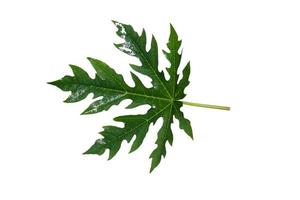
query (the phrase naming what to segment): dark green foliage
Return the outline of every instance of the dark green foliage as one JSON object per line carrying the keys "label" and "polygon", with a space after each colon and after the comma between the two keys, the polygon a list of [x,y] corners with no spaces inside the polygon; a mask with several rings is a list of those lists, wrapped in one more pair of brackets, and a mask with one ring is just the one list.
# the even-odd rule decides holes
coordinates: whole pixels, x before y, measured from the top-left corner
{"label": "dark green foliage", "polygon": [[140,60],[141,66],[130,64],[133,71],[143,74],[151,78],[153,87],[147,89],[136,74],[131,73],[135,86],[131,87],[126,84],[122,76],[116,72],[104,62],[93,58],[88,58],[96,73],[95,78],[91,78],[84,70],[77,66],[71,65],[74,76],[66,76],[59,80],[49,83],[58,87],[64,91],[71,91],[71,95],[64,102],[77,102],[83,100],[88,94],[93,93],[95,100],[82,114],[92,114],[107,110],[113,105],[117,105],[122,101],[126,99],[131,99],[132,103],[126,108],[134,108],[138,106],[147,104],[151,106],[147,113],[142,115],[131,115],[115,117],[114,121],[123,122],[125,126],[122,128],[114,126],[104,126],[104,130],[100,134],[103,136],[95,142],[84,154],[96,154],[100,155],[104,153],[106,149],[109,149],[109,159],[113,158],[119,150],[123,140],[130,142],[134,136],[136,136],[131,147],[130,153],[135,151],[142,143],[148,131],[150,124],[156,122],[161,116],[163,119],[163,123],[158,132],[156,143],[156,147],[150,155],[152,162],[150,172],[160,163],[162,156],[166,156],[166,142],[172,145],[173,137],[171,126],[174,116],[179,122],[180,128],[184,130],[188,136],[193,137],[190,121],[186,119],[180,109],[182,105],[181,99],[185,97],[184,90],[189,83],[190,65],[189,63],[184,67],[182,80],[178,80],[179,74],[178,70],[181,59],[181,54],[179,51],[181,44],[176,32],[172,25],[170,27],[170,33],[169,40],[167,44],[168,50],[163,52],[171,65],[166,68],[170,76],[169,81],[165,78],[163,72],[158,70],[158,49],[156,39],[152,37],[150,50],[146,51],[146,35],[144,29],[140,35],[129,25],[113,21],[117,28],[117,35],[123,39],[123,42],[115,45],[121,51]]}

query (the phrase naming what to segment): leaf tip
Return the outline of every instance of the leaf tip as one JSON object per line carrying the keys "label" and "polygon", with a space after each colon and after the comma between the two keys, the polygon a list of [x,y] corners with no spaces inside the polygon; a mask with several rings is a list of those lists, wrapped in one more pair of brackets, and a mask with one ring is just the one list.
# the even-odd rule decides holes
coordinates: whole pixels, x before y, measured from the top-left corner
{"label": "leaf tip", "polygon": [[84,115],[93,114],[89,108],[87,108],[87,109],[80,113],[80,115]]}
{"label": "leaf tip", "polygon": [[88,150],[84,152],[83,151],[82,155],[87,155],[88,153],[89,155]]}
{"label": "leaf tip", "polygon": [[111,20],[112,22],[118,29],[123,27],[127,25],[125,24],[115,20]]}
{"label": "leaf tip", "polygon": [[112,23],[117,26],[118,25],[122,24],[122,23],[116,20],[111,20]]}
{"label": "leaf tip", "polygon": [[70,65],[69,63],[69,67],[74,68],[78,66],[71,64]]}
{"label": "leaf tip", "polygon": [[78,66],[70,64],[69,65],[69,66],[71,69],[74,75],[75,75],[77,70],[79,71],[80,70]]}
{"label": "leaf tip", "polygon": [[62,89],[62,80],[60,79],[58,80],[47,82],[47,84],[55,86],[61,89]]}
{"label": "leaf tip", "polygon": [[133,150],[135,149],[131,148],[128,153],[129,154],[133,153],[135,151]]}
{"label": "leaf tip", "polygon": [[175,36],[175,38],[178,38],[178,35],[173,25],[172,24],[171,22],[170,24],[170,34],[171,36]]}
{"label": "leaf tip", "polygon": [[131,147],[129,152],[128,153],[130,154],[137,150],[138,149],[140,145],[134,145],[134,143]]}
{"label": "leaf tip", "polygon": [[110,150],[108,160],[111,160],[116,154],[116,152],[112,152],[112,150]]}
{"label": "leaf tip", "polygon": [[150,175],[151,174],[155,168],[156,167],[153,167],[152,163],[149,171]]}
{"label": "leaf tip", "polygon": [[70,103],[69,99],[68,98],[63,101],[65,103]]}
{"label": "leaf tip", "polygon": [[117,49],[122,50],[120,48],[124,45],[120,43],[116,44],[118,43],[113,43],[113,44]]}
{"label": "leaf tip", "polygon": [[149,172],[151,174],[157,166],[153,165],[151,165]]}
{"label": "leaf tip", "polygon": [[91,57],[87,57],[87,59],[91,62],[95,60],[95,59]]}
{"label": "leaf tip", "polygon": [[157,44],[155,43],[157,43],[156,39],[153,33],[151,36],[151,45],[153,42],[156,46]]}
{"label": "leaf tip", "polygon": [[162,50],[163,53],[166,57],[167,55],[169,53],[164,50]]}
{"label": "leaf tip", "polygon": [[94,152],[92,150],[92,147],[90,148],[81,154],[84,155],[94,154]]}
{"label": "leaf tip", "polygon": [[175,30],[173,25],[171,24],[173,23],[169,23],[170,28],[171,32],[173,30]]}
{"label": "leaf tip", "polygon": [[86,111],[84,111],[79,114],[81,115],[86,115],[87,114]]}
{"label": "leaf tip", "polygon": [[49,81],[51,82],[46,82],[46,84],[52,85],[56,86],[57,82],[58,81]]}

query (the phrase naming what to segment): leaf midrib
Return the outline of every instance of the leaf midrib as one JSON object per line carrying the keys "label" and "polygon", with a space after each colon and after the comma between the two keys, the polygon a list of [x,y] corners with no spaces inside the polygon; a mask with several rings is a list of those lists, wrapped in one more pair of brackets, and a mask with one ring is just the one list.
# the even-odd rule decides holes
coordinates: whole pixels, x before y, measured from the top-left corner
{"label": "leaf midrib", "polygon": [[131,92],[124,90],[126,89],[122,90],[115,89],[109,88],[107,88],[92,84],[80,83],[78,83],[76,84],[83,85],[91,87],[92,85],[92,87],[101,88],[101,89],[115,92],[120,93],[127,95],[139,96],[147,98],[157,99],[161,100],[168,101],[172,102],[172,99],[161,97],[150,95],[143,94]]}
{"label": "leaf midrib", "polygon": [[167,88],[166,87],[163,83],[161,79],[159,77],[155,72],[155,70],[154,70],[152,65],[144,54],[142,50],[140,48],[138,44],[137,46],[137,43],[134,39],[134,37],[132,37],[132,40],[134,44],[137,48],[137,49],[140,53],[140,54],[144,59],[150,67],[150,68],[154,73],[156,77],[159,81],[163,87],[164,89],[167,93],[170,98],[171,96],[171,95]]}
{"label": "leaf midrib", "polygon": [[[170,106],[172,106],[172,103],[169,103],[158,112],[153,115],[148,119],[145,119],[143,122],[131,129],[118,136],[117,135],[117,139],[121,138],[126,135],[131,133],[133,131],[142,126],[146,123],[147,123],[155,117],[164,111]],[[114,141],[109,141],[112,142]]]}

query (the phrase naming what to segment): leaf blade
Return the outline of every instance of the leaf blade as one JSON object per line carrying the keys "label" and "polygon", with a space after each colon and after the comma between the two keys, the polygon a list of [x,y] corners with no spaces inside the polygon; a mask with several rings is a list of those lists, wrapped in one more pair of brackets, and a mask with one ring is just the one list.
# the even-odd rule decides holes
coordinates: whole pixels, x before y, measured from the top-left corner
{"label": "leaf blade", "polygon": [[163,72],[158,70],[158,46],[155,38],[152,34],[150,49],[146,50],[147,39],[145,29],[140,35],[134,30],[132,26],[113,21],[117,28],[117,35],[123,39],[123,43],[115,44],[117,48],[128,55],[137,57],[140,61],[141,65],[130,64],[131,68],[136,72],[148,76],[152,81],[152,88],[145,87],[137,74],[131,72],[131,77],[135,85],[131,87],[125,82],[123,76],[119,74],[105,62],[91,57],[87,58],[96,72],[95,78],[91,78],[86,71],[79,67],[74,65],[70,65],[74,76],[68,75],[59,80],[48,83],[59,88],[64,91],[70,91],[71,93],[65,101],[71,103],[80,101],[86,98],[89,94],[93,94],[93,102],[86,108],[82,114],[94,114],[105,110],[109,110],[112,106],[117,105],[127,98],[133,101],[126,107],[130,109],[146,104],[150,105],[150,109],[144,114],[119,116],[113,120],[123,123],[124,127],[112,126],[104,126],[100,133],[101,137],[83,154],[93,154],[102,155],[107,149],[109,152],[108,160],[112,159],[118,152],[124,140],[129,143],[133,140],[129,153],[133,152],[141,146],[147,134],[150,125],[153,124],[161,117],[163,118],[163,123],[157,134],[156,147],[150,155],[151,161],[150,173],[160,164],[162,158],[166,156],[166,146],[168,142],[171,146],[173,142],[173,133],[171,127],[174,116],[179,122],[180,128],[184,130],[188,136],[193,137],[190,121],[186,119],[180,110],[182,103],[178,101],[185,96],[184,91],[185,87],[189,84],[190,63],[187,64],[182,72],[183,76],[181,80],[178,81],[179,74],[178,70],[180,65],[182,55],[179,51],[182,42],[179,39],[174,27],[170,23],[170,36],[167,44],[168,50],[163,52],[171,65],[166,69],[170,76],[170,80],[166,80]]}

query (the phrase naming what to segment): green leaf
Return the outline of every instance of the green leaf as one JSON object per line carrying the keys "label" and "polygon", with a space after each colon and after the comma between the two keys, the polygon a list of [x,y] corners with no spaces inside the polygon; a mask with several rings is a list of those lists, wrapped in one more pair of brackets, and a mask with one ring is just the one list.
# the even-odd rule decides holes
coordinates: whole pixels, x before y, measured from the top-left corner
{"label": "green leaf", "polygon": [[158,50],[157,43],[154,36],[152,36],[150,50],[146,49],[147,40],[145,30],[139,35],[132,27],[132,26],[113,21],[117,28],[117,34],[123,41],[115,45],[119,50],[131,56],[138,58],[141,64],[140,65],[130,64],[133,71],[138,74],[142,74],[147,76],[151,79],[152,87],[147,89],[138,76],[131,72],[131,77],[135,84],[133,87],[128,86],[121,75],[117,73],[108,65],[102,61],[94,58],[88,58],[96,73],[94,78],[90,77],[87,72],[75,65],[70,65],[73,72],[73,76],[65,76],[61,79],[49,83],[56,86],[62,90],[72,92],[64,102],[71,103],[80,101],[86,98],[88,94],[93,94],[94,101],[84,110],[82,114],[94,114],[105,110],[109,110],[111,106],[116,105],[126,99],[133,100],[126,108],[131,109],[141,105],[151,105],[150,109],[145,114],[137,115],[130,115],[115,117],[115,121],[124,123],[124,127],[110,126],[103,126],[104,130],[100,132],[101,136],[84,154],[95,154],[102,155],[107,149],[109,152],[109,159],[113,158],[119,150],[123,141],[131,142],[133,140],[130,152],[134,151],[140,147],[149,129],[150,125],[155,123],[159,118],[163,118],[163,123],[157,134],[156,147],[153,151],[150,156],[152,160],[150,172],[154,170],[161,162],[161,158],[166,156],[166,146],[168,142],[172,146],[173,138],[171,127],[174,116],[179,122],[179,126],[189,137],[193,138],[192,128],[190,122],[180,110],[183,104],[196,104],[182,101],[180,100],[185,97],[184,90],[189,83],[190,67],[190,63],[186,64],[182,72],[182,77],[179,81],[179,69],[182,53],[179,53],[181,45],[181,41],[172,25],[170,25],[170,34],[167,46],[167,50],[163,52],[170,64],[166,69],[170,77],[167,81],[163,72],[158,70]]}

